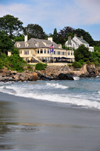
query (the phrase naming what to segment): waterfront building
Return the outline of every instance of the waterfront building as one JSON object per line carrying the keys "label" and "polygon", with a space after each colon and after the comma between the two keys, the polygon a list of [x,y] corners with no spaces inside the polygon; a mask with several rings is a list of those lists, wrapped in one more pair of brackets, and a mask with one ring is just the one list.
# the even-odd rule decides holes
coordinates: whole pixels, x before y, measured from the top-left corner
{"label": "waterfront building", "polygon": [[[74,52],[73,50],[69,50],[63,49],[61,44],[57,44],[53,41],[52,37],[49,37],[48,40],[42,39],[32,38],[28,40],[28,36],[26,34],[24,41],[17,41],[14,46],[18,48],[20,53],[20,57],[22,57],[25,61],[30,62],[37,62],[35,61],[42,62],[65,62],[63,61],[68,62],[73,62],[75,57],[74,56]],[[51,47],[49,46],[53,46],[53,50]]]}
{"label": "waterfront building", "polygon": [[85,47],[89,48],[89,51],[94,52],[94,47],[90,46],[89,45],[83,38],[83,36],[79,37],[77,37],[76,33],[72,39],[71,40],[71,36],[69,36],[67,41],[65,42],[65,46],[71,48],[72,49],[76,49],[81,45],[83,44]]}

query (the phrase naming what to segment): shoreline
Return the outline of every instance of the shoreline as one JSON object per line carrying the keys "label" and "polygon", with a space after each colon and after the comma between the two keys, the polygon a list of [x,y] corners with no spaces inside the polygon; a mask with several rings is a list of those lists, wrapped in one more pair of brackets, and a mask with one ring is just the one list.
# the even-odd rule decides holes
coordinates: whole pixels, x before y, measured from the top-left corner
{"label": "shoreline", "polygon": [[96,110],[87,109],[81,108],[77,108],[61,105],[57,103],[48,102],[29,98],[19,97],[7,94],[0,92],[0,128],[1,126],[0,132],[1,136],[0,149],[4,149],[8,150],[10,149],[13,151],[17,149],[18,150],[25,150],[32,151],[30,150],[38,151],[36,150],[43,151],[57,151],[63,151],[67,150],[82,151],[86,150],[90,151],[99,150],[100,148],[99,137],[100,139],[100,111]]}

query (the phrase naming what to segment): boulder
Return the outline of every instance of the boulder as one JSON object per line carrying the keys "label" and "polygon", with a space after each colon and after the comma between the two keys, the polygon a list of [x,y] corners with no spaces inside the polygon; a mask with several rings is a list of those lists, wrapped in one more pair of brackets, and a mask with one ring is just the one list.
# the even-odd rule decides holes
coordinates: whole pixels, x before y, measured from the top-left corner
{"label": "boulder", "polygon": [[92,65],[87,65],[87,70],[89,74],[88,73],[88,77],[96,77],[96,73],[95,66],[94,64]]}
{"label": "boulder", "polygon": [[39,80],[38,74],[35,72],[28,74],[28,80],[31,81],[35,81]]}
{"label": "boulder", "polygon": [[66,73],[68,74],[60,73],[58,76],[58,80],[74,80],[74,78],[72,74]]}

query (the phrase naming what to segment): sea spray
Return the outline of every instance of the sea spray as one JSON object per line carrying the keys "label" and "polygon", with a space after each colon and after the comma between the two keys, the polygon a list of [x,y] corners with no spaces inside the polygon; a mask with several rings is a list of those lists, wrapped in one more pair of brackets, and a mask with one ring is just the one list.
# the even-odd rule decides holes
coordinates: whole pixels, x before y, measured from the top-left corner
{"label": "sea spray", "polygon": [[80,79],[73,81],[67,80],[59,81],[45,81],[27,82],[13,82],[15,83],[10,82],[4,83],[0,83],[0,92],[2,92],[10,94],[17,96],[20,96],[30,98],[38,99],[42,101],[42,100],[54,102],[58,103],[62,103],[66,105],[75,105],[75,106],[91,108],[100,109],[100,78],[98,77],[99,78],[84,79]]}

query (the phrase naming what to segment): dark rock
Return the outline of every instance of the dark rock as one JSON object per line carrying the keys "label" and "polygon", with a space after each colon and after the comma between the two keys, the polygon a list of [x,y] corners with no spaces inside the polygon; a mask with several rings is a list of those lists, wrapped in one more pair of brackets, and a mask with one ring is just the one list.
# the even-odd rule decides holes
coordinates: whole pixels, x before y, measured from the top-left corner
{"label": "dark rock", "polygon": [[74,75],[61,73],[58,75],[58,79],[61,80],[74,80],[73,76]]}

